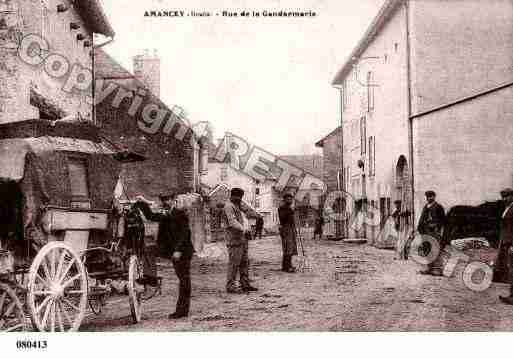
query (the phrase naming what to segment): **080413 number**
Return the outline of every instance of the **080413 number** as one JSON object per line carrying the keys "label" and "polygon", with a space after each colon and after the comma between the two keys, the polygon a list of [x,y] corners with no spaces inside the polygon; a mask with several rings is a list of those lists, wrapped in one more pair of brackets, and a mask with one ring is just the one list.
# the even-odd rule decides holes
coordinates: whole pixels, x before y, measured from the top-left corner
{"label": "080413 number", "polygon": [[47,348],[47,341],[45,340],[18,340],[17,339],[16,344],[17,349],[28,350],[43,350]]}

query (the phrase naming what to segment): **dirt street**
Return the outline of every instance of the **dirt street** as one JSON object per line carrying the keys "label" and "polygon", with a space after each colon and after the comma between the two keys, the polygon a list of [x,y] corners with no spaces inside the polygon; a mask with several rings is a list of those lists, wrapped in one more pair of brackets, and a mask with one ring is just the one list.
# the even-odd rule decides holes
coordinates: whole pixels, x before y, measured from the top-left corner
{"label": "dirt street", "polygon": [[382,250],[367,245],[325,241],[319,242],[308,241],[305,246],[313,267],[310,272],[289,274],[279,271],[281,247],[278,237],[271,237],[250,242],[251,276],[260,291],[246,295],[230,295],[225,292],[225,259],[194,258],[192,269],[193,291],[191,315],[187,320],[170,321],[165,317],[174,310],[177,293],[177,282],[171,263],[163,262],[160,267],[160,273],[164,278],[162,295],[151,299],[144,304],[143,322],[136,325],[131,324],[127,297],[112,297],[99,317],[88,313],[81,330],[86,331],[247,331],[252,330],[271,331],[465,331],[513,330],[513,308],[500,303],[497,296],[508,292],[505,284],[495,284],[483,292],[473,292],[465,287],[461,278],[462,266],[458,266],[452,278],[417,275],[420,266],[412,261],[394,260],[395,252],[388,250]]}

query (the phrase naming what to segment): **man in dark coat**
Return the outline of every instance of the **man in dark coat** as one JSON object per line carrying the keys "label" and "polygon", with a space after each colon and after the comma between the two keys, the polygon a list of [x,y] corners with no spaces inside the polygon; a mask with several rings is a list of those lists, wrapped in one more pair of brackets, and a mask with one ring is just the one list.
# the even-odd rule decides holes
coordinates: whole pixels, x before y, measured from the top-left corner
{"label": "man in dark coat", "polygon": [[[445,223],[445,213],[444,209],[440,204],[436,202],[436,194],[434,191],[430,190],[425,192],[427,202],[422,211],[417,230],[422,235],[426,235],[438,242],[441,248],[442,229]],[[429,263],[426,270],[420,271],[421,274],[426,274],[438,276],[442,275],[440,264],[440,255],[435,259],[430,263]],[[424,242],[424,252],[430,253],[431,248],[426,248],[429,244],[428,242]]]}
{"label": "man in dark coat", "polygon": [[264,225],[264,221],[262,216],[260,215],[258,215],[256,219],[254,239],[258,238],[261,239]]}
{"label": "man in dark coat", "polygon": [[[228,261],[227,279],[226,288],[227,292],[234,294],[247,293],[251,291],[257,291],[258,289],[250,285],[249,274],[249,266],[248,241],[251,236],[251,230],[247,219],[242,211],[241,206],[244,191],[238,187],[231,190],[230,200],[225,203],[224,210],[224,216],[226,223],[226,233],[227,247],[229,256]],[[236,283],[237,273],[240,277],[240,288],[236,288]]]}
{"label": "man in dark coat", "polygon": [[320,210],[315,220],[314,235],[314,241],[318,235],[319,239],[320,240],[322,239],[324,222],[324,218],[321,211]]}
{"label": "man in dark coat", "polygon": [[401,227],[401,215],[402,217],[401,204],[402,206],[401,200],[395,200],[394,203],[396,208],[395,209],[391,216],[394,222],[394,229],[398,232],[400,231]]}
{"label": "man in dark coat", "polygon": [[499,296],[501,301],[507,304],[513,305],[513,227],[513,189],[508,188],[501,191],[501,195],[505,204],[506,208],[502,214],[499,237],[499,259],[503,261],[507,274],[507,279],[510,285],[510,293],[508,297]]}
{"label": "man in dark coat", "polygon": [[284,202],[279,208],[278,212],[280,224],[280,234],[282,241],[282,249],[283,253],[282,266],[282,271],[293,273],[295,270],[292,265],[292,256],[297,255],[296,228],[294,214],[294,209],[292,208],[293,198],[292,194],[288,193],[283,196]]}
{"label": "man in dark coat", "polygon": [[[508,250],[509,246],[507,242],[505,243],[501,240],[499,240],[498,245],[498,254],[494,266],[493,282],[509,283],[509,279],[507,265],[508,260],[507,259]],[[503,217],[505,209],[509,206],[509,188],[500,191],[502,204],[503,207],[500,211],[498,218],[497,231],[497,235],[498,239],[503,238],[499,236],[501,236],[503,223]]]}
{"label": "man in dark coat", "polygon": [[175,312],[169,315],[168,319],[176,319],[188,316],[190,307],[191,287],[190,267],[194,249],[191,239],[191,231],[189,225],[189,220],[185,210],[177,208],[176,203],[176,194],[170,194],[166,195],[161,195],[160,198],[164,210],[163,213],[156,213],[152,212],[148,204],[142,201],[137,202],[146,219],[152,221],[159,222],[157,242],[165,256],[171,256],[175,272],[179,280],[179,293]]}

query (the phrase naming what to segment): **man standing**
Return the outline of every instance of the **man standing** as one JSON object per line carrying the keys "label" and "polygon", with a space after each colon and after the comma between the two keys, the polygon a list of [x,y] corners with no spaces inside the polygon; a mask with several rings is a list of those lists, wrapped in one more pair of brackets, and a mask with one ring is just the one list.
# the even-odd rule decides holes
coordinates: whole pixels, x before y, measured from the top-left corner
{"label": "man standing", "polygon": [[[444,209],[440,204],[436,202],[436,192],[429,190],[425,192],[427,202],[422,211],[417,230],[421,235],[425,235],[437,241],[440,247],[441,246],[442,230],[445,223],[445,213]],[[441,268],[439,267],[440,253],[437,256],[432,262],[428,263],[428,269],[419,272],[422,274],[426,274],[438,276],[442,276]],[[428,255],[433,248],[425,248],[430,242],[424,242],[424,252]]]}
{"label": "man standing", "polygon": [[[225,204],[224,208],[226,223],[226,236],[229,259],[227,274],[227,280],[226,289],[228,293],[239,294],[243,292],[247,293],[258,289],[250,285],[249,272],[248,240],[252,234],[247,220],[241,209],[241,204],[244,192],[241,188],[233,188],[231,191],[230,201]],[[236,280],[238,272],[240,276],[240,288],[236,288]]]}
{"label": "man standing", "polygon": [[284,204],[278,208],[278,212],[280,224],[280,234],[282,241],[282,249],[283,253],[282,266],[282,271],[292,273],[296,271],[292,266],[292,256],[298,254],[297,250],[296,233],[296,228],[294,214],[294,210],[292,209],[293,199],[292,194],[288,193],[283,196]]}
{"label": "man standing", "polygon": [[510,293],[508,297],[499,296],[499,299],[503,302],[507,304],[513,305],[513,246],[512,248],[513,240],[513,189],[507,188],[500,192],[506,207],[502,215],[499,237],[499,259],[502,259],[506,271],[508,283],[510,284]]}
{"label": "man standing", "polygon": [[401,227],[401,214],[402,216],[401,209],[401,201],[399,200],[395,200],[394,203],[395,207],[396,207],[394,211],[391,215],[392,218],[394,223],[394,229],[398,232],[400,231]]}
{"label": "man standing", "polygon": [[314,241],[318,235],[319,239],[321,241],[323,234],[324,218],[320,209],[319,212],[317,216],[316,217],[314,227]]}
{"label": "man standing", "polygon": [[147,203],[142,201],[138,201],[139,207],[146,218],[151,221],[159,222],[157,242],[159,246],[167,256],[171,256],[174,269],[179,281],[179,293],[175,312],[168,316],[169,319],[176,319],[188,316],[190,307],[191,287],[190,267],[194,249],[191,239],[191,233],[189,225],[189,220],[185,210],[177,208],[176,194],[171,194],[167,195],[159,195],[164,211],[163,213],[153,213]]}
{"label": "man standing", "polygon": [[255,230],[254,239],[258,238],[261,239],[263,230],[264,222],[262,215],[257,215],[255,226]]}

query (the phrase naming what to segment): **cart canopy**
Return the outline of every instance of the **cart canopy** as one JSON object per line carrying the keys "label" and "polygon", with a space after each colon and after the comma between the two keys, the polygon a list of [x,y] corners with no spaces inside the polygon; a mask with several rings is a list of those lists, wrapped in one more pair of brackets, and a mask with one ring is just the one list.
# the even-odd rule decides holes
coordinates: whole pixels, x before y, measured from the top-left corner
{"label": "cart canopy", "polygon": [[[75,187],[84,187],[93,208],[110,208],[115,186],[119,176],[120,164],[114,158],[115,152],[103,144],[81,139],[44,136],[32,138],[17,138],[0,140],[0,182],[14,182],[19,183],[27,204],[34,201],[39,204],[52,205],[64,207],[70,207]],[[75,169],[70,163],[78,160],[83,166],[83,179],[71,175]]]}

